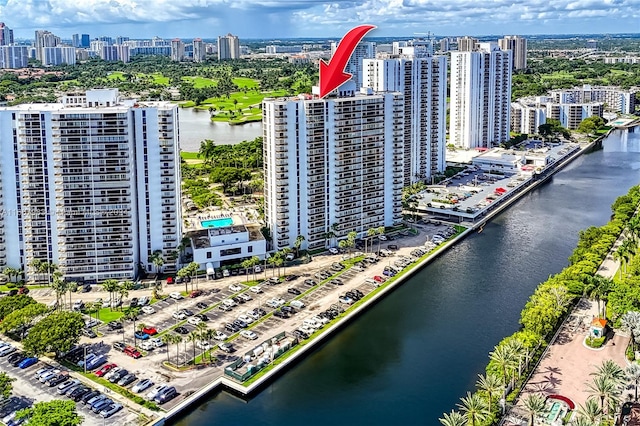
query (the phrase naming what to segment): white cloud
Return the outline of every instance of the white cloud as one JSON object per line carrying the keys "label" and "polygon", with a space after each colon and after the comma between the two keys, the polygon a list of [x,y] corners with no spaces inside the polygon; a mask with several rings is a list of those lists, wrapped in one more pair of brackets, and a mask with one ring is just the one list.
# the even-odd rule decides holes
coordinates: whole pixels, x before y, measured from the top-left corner
{"label": "white cloud", "polygon": [[[171,31],[184,33],[208,30],[215,34],[229,31],[250,36],[340,35],[354,25],[369,23],[378,26],[377,35],[407,35],[419,28],[422,32],[428,30],[438,34],[496,34],[510,32],[524,33],[543,24],[545,32],[615,32],[639,32],[640,0],[533,0],[516,2],[512,0],[338,0],[330,1],[312,0],[0,0],[0,20],[27,33],[39,28],[82,28],[93,32],[106,25],[144,24],[162,28],[167,36]],[[563,24],[553,28],[552,22]]]}

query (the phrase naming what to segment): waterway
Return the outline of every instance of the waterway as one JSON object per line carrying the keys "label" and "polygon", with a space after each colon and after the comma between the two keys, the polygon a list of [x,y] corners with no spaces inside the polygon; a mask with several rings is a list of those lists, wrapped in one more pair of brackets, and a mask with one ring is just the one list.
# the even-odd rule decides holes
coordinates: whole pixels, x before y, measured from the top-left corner
{"label": "waterway", "polygon": [[212,122],[208,111],[191,108],[180,108],[179,113],[180,139],[180,147],[182,151],[189,152],[198,152],[202,140],[211,139],[217,144],[225,145],[238,143],[247,140],[252,140],[262,135],[261,122],[253,122],[240,125],[230,125],[224,122]]}
{"label": "waterway", "polygon": [[633,133],[614,131],[604,143],[605,148],[582,156],[484,227],[483,232],[471,235],[423,270],[250,400],[244,401],[225,392],[215,394],[181,421],[180,426],[241,425],[437,425],[442,412],[451,410],[466,391],[472,389],[478,373],[483,372],[488,354],[500,340],[518,329],[519,313],[537,284],[563,268],[577,241],[578,231],[593,225],[602,225],[608,221],[612,202],[634,185],[640,183],[640,127]]}

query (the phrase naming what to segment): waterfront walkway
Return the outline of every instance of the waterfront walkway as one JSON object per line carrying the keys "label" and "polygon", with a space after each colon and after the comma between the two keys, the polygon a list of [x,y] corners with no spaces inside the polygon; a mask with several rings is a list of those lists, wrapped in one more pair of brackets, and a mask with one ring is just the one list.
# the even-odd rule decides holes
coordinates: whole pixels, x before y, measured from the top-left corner
{"label": "waterfront walkway", "polygon": [[[569,398],[578,406],[584,403],[591,395],[588,390],[587,383],[593,379],[591,375],[604,360],[612,360],[623,368],[627,365],[625,351],[629,341],[629,336],[616,330],[613,339],[609,340],[603,348],[596,350],[586,347],[584,343],[592,320],[597,317],[598,307],[597,302],[582,298],[564,322],[547,349],[538,365],[525,385],[514,407],[504,421],[502,425],[527,425],[527,416],[523,409],[523,401],[529,394],[539,393],[545,396],[554,395],[561,395]],[[611,279],[619,269],[620,263],[614,259],[613,254],[624,239],[624,235],[620,235],[599,268],[597,274]]]}

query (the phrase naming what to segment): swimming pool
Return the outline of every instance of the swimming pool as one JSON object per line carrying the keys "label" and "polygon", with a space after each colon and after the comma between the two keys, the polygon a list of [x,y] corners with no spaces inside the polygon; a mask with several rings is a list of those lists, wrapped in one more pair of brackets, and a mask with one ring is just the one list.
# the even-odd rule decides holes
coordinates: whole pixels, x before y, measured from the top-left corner
{"label": "swimming pool", "polygon": [[229,217],[227,218],[223,218],[207,220],[201,221],[201,225],[205,228],[216,228],[225,227],[233,225],[233,219]]}

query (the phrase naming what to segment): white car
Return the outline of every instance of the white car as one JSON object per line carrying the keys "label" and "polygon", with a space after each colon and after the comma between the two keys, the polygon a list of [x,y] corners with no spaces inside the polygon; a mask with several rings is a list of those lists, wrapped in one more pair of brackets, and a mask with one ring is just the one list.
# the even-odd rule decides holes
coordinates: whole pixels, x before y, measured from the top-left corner
{"label": "white car", "polygon": [[305,305],[302,301],[298,300],[294,300],[290,302],[289,305],[297,309],[301,309],[305,307]]}
{"label": "white car", "polygon": [[260,286],[254,286],[250,288],[250,292],[251,291],[255,293],[258,294],[263,292]]}
{"label": "white car", "polygon": [[192,325],[196,326],[203,321],[199,318],[194,316],[188,318],[187,323]]}
{"label": "white car", "polygon": [[135,385],[131,388],[131,391],[135,393],[139,393],[154,385],[154,382],[149,379],[142,379]]}
{"label": "white car", "polygon": [[7,345],[0,348],[0,356],[5,356],[12,353],[16,351],[16,349],[14,346],[10,345]]}
{"label": "white car", "polygon": [[249,295],[245,293],[242,293],[237,296],[245,301],[249,301],[254,299]]}
{"label": "white car", "polygon": [[167,389],[170,386],[164,385],[158,385],[155,387],[145,395],[145,398],[150,401],[153,401],[157,395]]}
{"label": "white car", "polygon": [[257,264],[254,268],[254,272],[257,273],[258,273],[262,272],[262,268],[258,265]]}
{"label": "white car", "polygon": [[112,377],[122,369],[121,367],[115,367],[110,370],[110,371],[106,373],[103,377],[105,380],[109,380]]}
{"label": "white car", "polygon": [[293,253],[288,253],[285,258],[287,261],[291,261],[294,260],[295,257]]}
{"label": "white car", "polygon": [[148,351],[152,350],[156,348],[155,344],[149,340],[144,340],[146,341],[142,341],[139,345],[140,348],[146,351]]}
{"label": "white car", "polygon": [[141,309],[142,312],[146,314],[152,314],[156,312],[155,308],[154,308],[151,306],[143,306]]}
{"label": "white car", "polygon": [[254,320],[252,317],[243,314],[238,317],[238,319],[248,324],[250,324],[255,321]]}
{"label": "white car", "polygon": [[172,317],[177,320],[183,320],[187,317],[186,316],[183,311],[177,311],[172,314]]}
{"label": "white car", "polygon": [[169,297],[176,300],[180,300],[184,298],[181,293],[177,292],[173,292],[169,294]]}
{"label": "white car", "polygon": [[331,247],[333,248],[329,248],[329,251],[330,253],[336,255],[334,254],[339,254],[339,250],[335,248]]}
{"label": "white car", "polygon": [[242,290],[242,287],[240,285],[236,284],[231,284],[229,287],[230,290],[234,292],[237,292]]}
{"label": "white car", "polygon": [[229,299],[224,299],[222,303],[227,306],[230,307],[235,307],[237,305],[233,300]]}
{"label": "white car", "polygon": [[196,345],[198,348],[206,351],[211,349],[211,345],[206,341],[202,341],[198,340],[196,343]]}
{"label": "white car", "polygon": [[84,306],[84,302],[81,300],[77,300],[75,301],[74,301],[72,309],[75,311],[77,311],[81,310]]}
{"label": "white car", "polygon": [[252,331],[248,330],[241,330],[239,334],[243,337],[252,340],[256,340],[258,337],[256,333]]}
{"label": "white car", "polygon": [[227,339],[228,337],[227,335],[217,330],[213,336],[214,339],[217,340],[223,341]]}
{"label": "white car", "polygon": [[161,338],[153,338],[148,341],[152,342],[156,347],[160,347],[164,346],[165,343],[163,342]]}
{"label": "white car", "polygon": [[150,304],[151,300],[152,299],[148,296],[144,296],[138,299],[138,306],[145,306]]}

